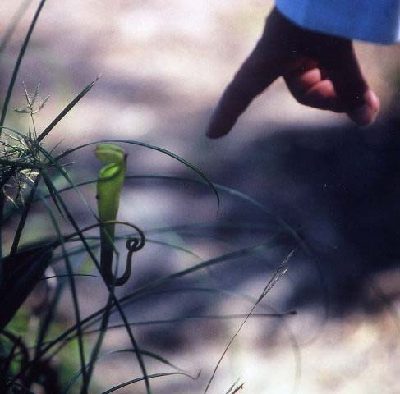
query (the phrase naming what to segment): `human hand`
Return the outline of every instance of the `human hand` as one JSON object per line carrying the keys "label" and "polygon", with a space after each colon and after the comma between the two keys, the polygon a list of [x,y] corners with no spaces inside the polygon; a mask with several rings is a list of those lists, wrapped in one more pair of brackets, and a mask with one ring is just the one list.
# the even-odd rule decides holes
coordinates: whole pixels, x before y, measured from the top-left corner
{"label": "human hand", "polygon": [[363,126],[373,123],[379,110],[379,100],[373,91],[368,87],[357,60],[351,40],[332,36],[303,29],[295,25],[284,17],[274,8],[267,19],[263,35],[250,55],[243,64],[224,92],[213,114],[208,127],[207,134],[210,138],[218,138],[228,133],[241,115],[256,96],[261,93],[281,75],[284,79],[290,92],[298,102],[307,106],[320,109],[346,113],[356,124]]}

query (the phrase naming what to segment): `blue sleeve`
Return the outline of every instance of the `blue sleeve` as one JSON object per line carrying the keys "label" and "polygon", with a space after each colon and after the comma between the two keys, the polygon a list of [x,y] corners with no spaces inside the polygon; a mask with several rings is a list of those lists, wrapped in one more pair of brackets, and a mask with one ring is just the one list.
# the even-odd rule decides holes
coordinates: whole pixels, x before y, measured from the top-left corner
{"label": "blue sleeve", "polygon": [[338,36],[378,43],[388,44],[400,41],[400,0],[276,0],[276,6],[281,13],[296,24],[308,29]]}

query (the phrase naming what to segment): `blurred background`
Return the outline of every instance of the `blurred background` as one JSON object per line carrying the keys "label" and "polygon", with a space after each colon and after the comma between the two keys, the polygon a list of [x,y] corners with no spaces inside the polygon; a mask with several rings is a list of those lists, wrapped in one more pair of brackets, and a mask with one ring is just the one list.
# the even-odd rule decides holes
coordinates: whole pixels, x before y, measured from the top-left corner
{"label": "blurred background", "polygon": [[[135,258],[133,279],[121,291],[122,295],[150,280],[211,258],[269,242],[261,251],[234,259],[183,280],[178,280],[129,307],[129,317],[135,322],[176,319],[175,323],[143,324],[134,328],[142,347],[160,353],[194,376],[201,370],[200,378],[167,377],[154,380],[154,394],[201,393],[221,353],[243,319],[219,319],[211,317],[247,313],[282,260],[295,248],[287,274],[258,306],[257,313],[297,311],[297,315],[279,318],[250,318],[220,366],[210,392],[224,394],[237,379],[244,383],[243,393],[399,393],[400,353],[399,331],[400,183],[399,47],[357,43],[357,51],[370,84],[382,99],[382,111],[375,125],[366,129],[355,127],[344,116],[308,109],[296,103],[280,80],[255,101],[228,136],[214,142],[203,135],[210,115],[223,89],[262,33],[264,20],[273,3],[267,0],[168,0],[85,0],[66,0],[62,3],[48,0],[26,54],[12,101],[12,108],[24,106],[23,83],[33,91],[39,82],[41,95],[51,97],[36,119],[37,128],[42,130],[86,84],[101,75],[94,88],[55,129],[45,144],[61,149],[103,138],[134,139],[168,149],[199,167],[212,182],[240,192],[260,202],[256,205],[238,193],[221,191],[219,210],[214,193],[201,183],[180,180],[134,179],[127,181],[119,214],[120,219],[131,221],[146,231],[151,242]],[[3,98],[15,59],[38,2],[3,0],[0,5],[1,34],[24,5],[24,12],[0,61],[0,89]],[[128,147],[128,174],[198,178],[183,165],[161,154],[138,147]],[[99,390],[140,375],[133,355],[113,356],[97,366],[95,378]],[[91,147],[75,156],[71,171],[76,181],[95,177],[98,167]],[[105,304],[104,294],[96,280],[82,279],[81,293],[85,315]],[[125,348],[130,345],[124,329],[114,329],[106,337],[106,349]],[[26,241],[37,238],[49,231],[46,219],[39,215],[32,222],[32,231],[25,234]],[[6,123],[27,130],[29,122],[25,115],[11,114]],[[87,208],[71,195],[71,202],[83,224],[89,217]],[[73,321],[67,297],[59,321]],[[283,221],[308,247],[304,250],[282,225]],[[82,191],[95,208],[94,187]],[[145,392],[140,384],[118,392]],[[159,365],[149,365],[152,372],[159,372]],[[164,245],[178,245],[191,253]]]}

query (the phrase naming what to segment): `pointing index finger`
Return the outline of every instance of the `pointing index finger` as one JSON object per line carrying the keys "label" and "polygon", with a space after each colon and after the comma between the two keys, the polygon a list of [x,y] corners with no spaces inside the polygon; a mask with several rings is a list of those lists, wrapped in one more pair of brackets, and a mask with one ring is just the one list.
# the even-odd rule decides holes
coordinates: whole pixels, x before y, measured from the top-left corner
{"label": "pointing index finger", "polygon": [[232,128],[241,114],[243,113],[254,98],[262,92],[283,73],[282,69],[285,55],[278,40],[282,38],[278,31],[282,28],[281,23],[282,17],[274,10],[267,19],[265,29],[263,34],[256,46],[250,55],[242,65],[224,92],[211,118],[207,131],[207,136],[211,138],[218,138],[228,133]]}

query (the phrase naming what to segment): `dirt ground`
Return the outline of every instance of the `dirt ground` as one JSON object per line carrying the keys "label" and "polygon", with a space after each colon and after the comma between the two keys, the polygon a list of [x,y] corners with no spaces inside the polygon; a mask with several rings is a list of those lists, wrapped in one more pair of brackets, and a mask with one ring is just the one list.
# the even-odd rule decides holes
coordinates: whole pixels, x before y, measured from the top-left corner
{"label": "dirt ground", "polygon": [[[382,113],[373,129],[365,131],[353,127],[344,116],[304,108],[289,96],[283,82],[279,80],[252,105],[229,136],[217,141],[206,140],[204,133],[211,111],[224,87],[253,46],[263,27],[263,21],[272,5],[269,0],[168,0],[85,0],[47,1],[24,60],[12,103],[14,108],[23,104],[22,80],[32,90],[39,82],[42,96],[50,95],[50,100],[37,118],[37,128],[44,128],[66,103],[90,81],[101,75],[94,88],[60,124],[47,143],[69,146],[103,138],[135,139],[171,150],[201,168],[212,181],[241,191],[257,199],[300,231],[313,248],[324,268],[333,301],[332,310],[317,296],[318,278],[308,256],[298,255],[289,267],[288,277],[276,286],[256,312],[270,311],[269,306],[283,312],[294,309],[298,314],[281,320],[254,318],[246,324],[222,363],[210,393],[225,393],[238,378],[244,385],[240,392],[251,394],[325,393],[350,394],[400,394],[399,288],[398,220],[398,159],[388,154],[390,147],[398,147],[398,138],[391,128],[398,97],[399,47],[357,43],[357,50],[368,79],[382,100]],[[230,196],[224,197],[218,214],[212,193],[180,184],[172,189],[142,183],[130,186],[119,214],[146,229],[183,224],[212,223],[208,234],[193,240],[175,233],[173,241],[184,242],[203,259],[256,243],[275,229],[268,219]],[[195,380],[174,376],[154,380],[154,394],[190,394],[201,393],[223,349],[240,324],[240,319],[221,321],[190,319],[176,326],[160,325],[148,330],[138,328],[138,337],[194,376],[201,370],[200,378]],[[139,320],[210,314],[247,313],[252,305],[244,296],[258,297],[273,271],[265,264],[278,264],[291,249],[284,243],[261,258],[245,260],[249,267],[215,272],[213,280],[235,296],[201,299],[190,296],[172,298],[165,306],[159,299],[131,312]],[[132,174],[190,175],[180,164],[156,154],[134,150],[128,155]],[[139,374],[131,359],[124,356],[99,364],[95,376],[99,388],[106,388]],[[29,5],[2,57],[0,87],[4,93],[15,57],[38,2],[28,1]],[[142,258],[149,265],[154,259],[154,272],[163,272],[194,263],[195,259],[153,246]],[[2,0],[0,6],[1,34],[23,1]],[[126,346],[128,342],[123,331],[115,330],[107,339],[107,349]],[[78,171],[82,178],[94,174],[92,153],[80,157],[82,169]],[[237,234],[221,230],[221,222],[249,224],[251,231]],[[87,301],[87,312],[102,304],[92,296],[98,292],[95,287],[82,292]],[[130,288],[145,279],[150,269],[143,262]],[[353,275],[358,269],[356,287],[347,288],[347,274]],[[143,386],[137,385],[118,391],[122,393],[143,393]],[[25,124],[20,115],[12,114],[9,123]],[[152,372],[158,372],[161,366],[151,364]]]}

